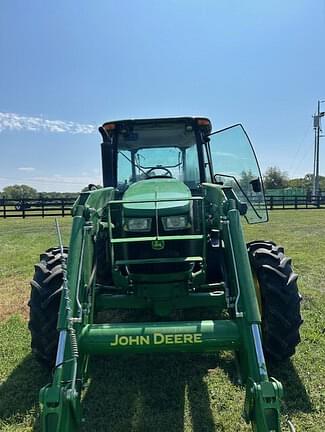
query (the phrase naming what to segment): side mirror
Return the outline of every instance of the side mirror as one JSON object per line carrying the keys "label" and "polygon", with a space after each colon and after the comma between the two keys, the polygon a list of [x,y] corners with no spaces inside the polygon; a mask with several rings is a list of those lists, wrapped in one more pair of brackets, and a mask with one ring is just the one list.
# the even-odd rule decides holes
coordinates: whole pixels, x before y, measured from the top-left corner
{"label": "side mirror", "polygon": [[261,182],[259,178],[258,178],[251,180],[250,183],[252,186],[253,191],[257,193],[262,191],[262,187]]}

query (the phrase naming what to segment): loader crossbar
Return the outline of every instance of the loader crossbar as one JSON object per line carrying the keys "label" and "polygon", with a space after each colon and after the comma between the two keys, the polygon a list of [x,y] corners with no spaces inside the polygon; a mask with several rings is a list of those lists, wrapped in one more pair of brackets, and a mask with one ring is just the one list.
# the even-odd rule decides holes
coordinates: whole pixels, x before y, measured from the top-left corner
{"label": "loader crossbar", "polygon": [[106,354],[128,352],[142,353],[159,352],[213,352],[217,350],[236,350],[240,345],[240,333],[237,325],[235,321],[227,320],[219,320],[215,321],[209,320],[208,321],[186,322],[173,322],[130,324],[98,324],[86,325],[82,330],[79,341],[80,347],[80,351],[86,354]]}

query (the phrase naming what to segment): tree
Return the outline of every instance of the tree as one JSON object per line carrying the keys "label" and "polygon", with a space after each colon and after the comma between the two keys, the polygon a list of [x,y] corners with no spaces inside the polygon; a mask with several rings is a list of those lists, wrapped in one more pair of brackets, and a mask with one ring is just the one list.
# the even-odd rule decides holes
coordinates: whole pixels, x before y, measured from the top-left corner
{"label": "tree", "polygon": [[304,178],[305,181],[310,183],[311,186],[313,179],[313,176],[314,178],[313,174],[309,173],[307,173]]}
{"label": "tree", "polygon": [[[290,179],[288,182],[288,186],[293,187],[299,188],[303,188],[307,190],[312,190],[313,184],[313,174],[309,173],[308,173],[302,178],[298,178]],[[321,191],[325,191],[325,176],[319,176],[319,182]]]}
{"label": "tree", "polygon": [[250,169],[247,171],[243,171],[241,172],[241,176],[239,180],[239,182],[244,191],[248,192],[252,191],[251,181],[257,178],[253,175],[251,170]]}
{"label": "tree", "polygon": [[7,199],[19,199],[26,198],[33,199],[38,197],[38,193],[37,190],[27,185],[19,185],[15,184],[17,185],[8,186],[4,188],[3,189],[3,193]]}
{"label": "tree", "polygon": [[263,177],[265,189],[275,189],[284,188],[288,186],[288,176],[286,172],[282,171],[277,167],[269,167],[265,172]]}
{"label": "tree", "polygon": [[[84,187],[81,191],[82,192],[86,192],[97,189],[101,189],[102,187],[101,185],[89,184],[89,185]],[[89,187],[90,185],[90,189]]]}

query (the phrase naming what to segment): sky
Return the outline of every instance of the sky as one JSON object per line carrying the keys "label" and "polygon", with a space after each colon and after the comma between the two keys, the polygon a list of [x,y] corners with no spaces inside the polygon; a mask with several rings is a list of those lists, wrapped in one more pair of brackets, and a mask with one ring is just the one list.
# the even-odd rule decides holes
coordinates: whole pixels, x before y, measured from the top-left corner
{"label": "sky", "polygon": [[[0,189],[11,184],[27,184],[41,191],[78,191],[89,183],[101,183],[100,136],[97,129],[104,121],[132,118],[197,115],[210,117],[215,130],[241,122],[251,137],[263,172],[269,166],[277,166],[291,177],[299,177],[313,171],[313,156],[314,136],[312,118],[319,99],[325,99],[325,0],[240,0],[87,0],[28,1],[2,0],[0,18]],[[321,138],[320,174],[325,175],[325,138]]]}

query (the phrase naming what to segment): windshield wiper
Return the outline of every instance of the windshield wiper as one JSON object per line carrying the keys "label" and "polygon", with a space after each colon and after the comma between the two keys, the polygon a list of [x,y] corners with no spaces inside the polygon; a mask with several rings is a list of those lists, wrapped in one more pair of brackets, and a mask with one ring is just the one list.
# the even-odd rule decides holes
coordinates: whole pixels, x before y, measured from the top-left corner
{"label": "windshield wiper", "polygon": [[148,166],[148,167],[140,165],[139,166],[144,169],[157,168],[175,168],[180,166],[181,164],[182,166],[182,162],[180,162],[174,165],[162,165]]}
{"label": "windshield wiper", "polygon": [[127,156],[122,152],[120,150],[118,153],[120,154],[126,159],[135,167],[139,169],[142,173],[146,175],[146,173],[142,168],[141,166],[137,164],[133,161]]}

